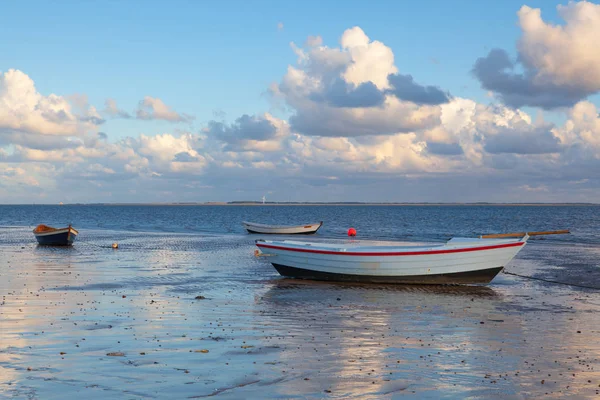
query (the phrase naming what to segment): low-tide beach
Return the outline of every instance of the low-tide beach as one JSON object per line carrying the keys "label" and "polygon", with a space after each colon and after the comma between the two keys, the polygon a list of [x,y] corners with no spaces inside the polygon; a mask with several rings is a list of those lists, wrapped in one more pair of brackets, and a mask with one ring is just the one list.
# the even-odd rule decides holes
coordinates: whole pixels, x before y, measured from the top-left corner
{"label": "low-tide beach", "polygon": [[[488,286],[447,286],[354,285],[300,281],[280,277],[265,258],[253,256],[255,235],[140,232],[86,229],[72,248],[38,248],[28,227],[0,228],[0,397],[30,399],[179,398],[359,398],[363,399],[412,398],[572,398],[596,398],[600,392],[600,291],[501,274]],[[506,268],[513,273],[582,286],[600,287],[599,246],[533,240]],[[112,242],[119,242],[119,250],[111,249]]]}

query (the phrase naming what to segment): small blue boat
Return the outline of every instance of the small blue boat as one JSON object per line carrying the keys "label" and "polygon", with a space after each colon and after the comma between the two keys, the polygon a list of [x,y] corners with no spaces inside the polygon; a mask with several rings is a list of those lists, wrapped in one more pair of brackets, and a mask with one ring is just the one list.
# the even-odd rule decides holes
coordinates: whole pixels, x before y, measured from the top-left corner
{"label": "small blue boat", "polygon": [[33,231],[34,234],[37,240],[40,245],[57,246],[68,246],[72,245],[78,234],[78,231],[74,229],[71,225],[65,228],[55,228],[41,224],[37,226]]}

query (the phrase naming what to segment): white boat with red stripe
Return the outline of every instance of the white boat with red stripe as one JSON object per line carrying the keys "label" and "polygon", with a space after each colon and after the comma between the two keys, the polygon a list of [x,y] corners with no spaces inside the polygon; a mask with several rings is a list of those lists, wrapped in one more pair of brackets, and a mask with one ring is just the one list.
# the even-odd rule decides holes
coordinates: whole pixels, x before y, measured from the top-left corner
{"label": "white boat with red stripe", "polygon": [[485,284],[491,282],[525,245],[529,236],[526,232],[523,237],[514,239],[454,238],[445,243],[413,246],[367,244],[358,242],[351,242],[332,244],[314,242],[257,240],[256,245],[269,260],[280,274],[288,277],[317,280],[356,282],[423,284]]}

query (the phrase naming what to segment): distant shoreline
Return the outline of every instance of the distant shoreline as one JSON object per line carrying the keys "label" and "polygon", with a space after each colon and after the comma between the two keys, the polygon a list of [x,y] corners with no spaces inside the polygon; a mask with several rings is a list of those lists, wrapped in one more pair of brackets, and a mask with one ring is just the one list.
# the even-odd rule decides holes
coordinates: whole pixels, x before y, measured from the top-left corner
{"label": "distant shoreline", "polygon": [[600,206],[598,203],[489,203],[485,202],[461,203],[440,203],[418,202],[412,203],[408,202],[404,203],[348,202],[269,202],[233,201],[231,202],[186,202],[164,203],[83,203],[51,204],[45,203],[35,204],[0,204],[0,206],[16,205],[23,206],[122,206],[532,206]]}

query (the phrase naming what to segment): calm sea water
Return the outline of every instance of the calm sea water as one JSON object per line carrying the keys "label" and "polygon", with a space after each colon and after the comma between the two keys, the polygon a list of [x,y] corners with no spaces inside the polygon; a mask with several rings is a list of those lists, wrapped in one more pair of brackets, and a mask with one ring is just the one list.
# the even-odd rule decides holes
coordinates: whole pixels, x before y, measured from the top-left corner
{"label": "calm sea water", "polygon": [[[600,206],[99,206],[67,205],[63,206],[0,206],[0,398],[34,399],[187,398],[252,399],[256,398],[433,399],[599,398],[600,392],[600,290],[600,258]],[[240,225],[243,220],[281,224],[324,221],[324,227],[315,236],[300,236],[298,240],[345,240],[348,227],[356,227],[359,239],[411,241],[431,241],[496,232],[569,229],[574,233],[532,240],[489,286],[346,285],[281,278],[267,257],[254,257],[256,235],[248,235]],[[73,248],[38,247],[30,230],[39,223],[60,226],[71,223],[81,232]],[[119,250],[111,249],[112,242],[119,242]]]}
{"label": "calm sea water", "polygon": [[317,236],[337,238],[344,237],[349,227],[356,227],[360,239],[391,240],[445,240],[453,236],[473,236],[490,233],[571,229],[572,235],[548,236],[542,240],[576,243],[600,244],[600,206],[488,206],[484,205],[454,206],[375,206],[359,205],[337,206],[332,205],[290,206],[162,206],[50,205],[0,205],[0,226],[28,226],[32,228],[41,223],[54,226],[64,226],[70,223],[85,237],[85,229],[100,229],[141,232],[221,234],[245,234],[240,221],[250,221],[271,224],[300,224],[325,221]]}

